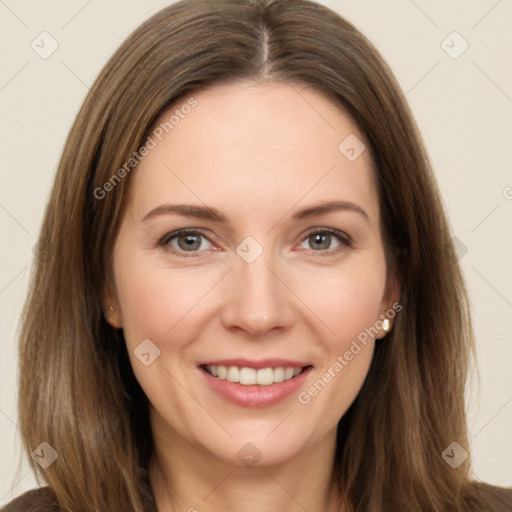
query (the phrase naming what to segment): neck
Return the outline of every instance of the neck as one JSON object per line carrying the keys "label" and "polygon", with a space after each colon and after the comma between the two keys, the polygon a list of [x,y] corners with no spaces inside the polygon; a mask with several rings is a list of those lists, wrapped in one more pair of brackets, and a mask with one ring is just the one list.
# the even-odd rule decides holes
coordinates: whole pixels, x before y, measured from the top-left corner
{"label": "neck", "polygon": [[200,512],[206,510],[210,512],[240,512],[268,512],[278,510],[285,512],[300,512],[318,510],[329,512],[341,512],[340,495],[333,471],[335,444],[335,431],[328,440],[304,449],[292,459],[278,464],[246,467],[218,459],[198,446],[193,446],[183,439],[177,439],[167,430],[159,435],[158,428],[153,428],[155,450],[150,466],[150,476],[158,512]]}

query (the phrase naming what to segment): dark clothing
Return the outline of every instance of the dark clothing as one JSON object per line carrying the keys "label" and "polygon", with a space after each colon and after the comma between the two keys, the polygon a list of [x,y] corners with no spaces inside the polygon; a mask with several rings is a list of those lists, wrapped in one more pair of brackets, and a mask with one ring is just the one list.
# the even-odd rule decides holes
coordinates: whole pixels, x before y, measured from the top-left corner
{"label": "dark clothing", "polygon": [[[3,508],[0,512],[59,512],[59,508],[55,501],[53,493],[45,486],[44,488],[34,489],[25,493],[12,501]],[[490,505],[483,510],[468,510],[468,512],[512,512],[512,488],[506,488],[489,485],[490,484],[475,483],[480,495]]]}

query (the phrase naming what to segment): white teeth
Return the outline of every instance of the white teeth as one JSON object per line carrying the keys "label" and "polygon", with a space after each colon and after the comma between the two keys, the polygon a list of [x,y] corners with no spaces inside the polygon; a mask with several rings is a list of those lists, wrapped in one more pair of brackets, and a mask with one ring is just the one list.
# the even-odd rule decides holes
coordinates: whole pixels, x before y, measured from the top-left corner
{"label": "white teeth", "polygon": [[240,378],[239,380],[240,384],[247,385],[251,385],[256,384],[256,370],[252,368],[244,367],[243,366],[240,370]]}
{"label": "white teeth", "polygon": [[284,379],[287,380],[291,379],[294,375],[294,368],[292,367],[286,367],[284,370]]}
{"label": "white teeth", "polygon": [[256,379],[256,383],[260,385],[270,385],[274,383],[273,376],[273,369],[271,368],[266,368],[264,369],[259,369],[257,372]]}
{"label": "white teeth", "polygon": [[234,366],[230,366],[227,371],[226,377],[226,381],[227,380],[231,382],[239,382],[240,378],[240,371],[238,367]]}
{"label": "white teeth", "polygon": [[279,368],[275,368],[273,374],[274,374],[273,377],[274,382],[280,382],[284,381],[284,376],[285,372],[283,367],[277,367]]}
{"label": "white teeth", "polygon": [[206,365],[206,371],[215,377],[235,383],[239,383],[243,385],[252,385],[256,384],[265,386],[289,380],[298,375],[302,372],[302,368],[284,367],[256,369],[248,367],[244,367],[215,365]]}
{"label": "white teeth", "polygon": [[217,377],[220,379],[226,379],[227,373],[227,367],[218,365],[217,369],[218,373]]}

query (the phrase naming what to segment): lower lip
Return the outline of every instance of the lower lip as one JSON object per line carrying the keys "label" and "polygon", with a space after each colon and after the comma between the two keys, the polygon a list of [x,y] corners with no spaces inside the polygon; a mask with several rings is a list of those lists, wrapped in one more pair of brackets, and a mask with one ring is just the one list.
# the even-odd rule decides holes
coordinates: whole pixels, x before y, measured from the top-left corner
{"label": "lower lip", "polygon": [[297,376],[289,380],[269,385],[243,385],[214,377],[201,367],[200,372],[205,376],[207,382],[214,391],[223,398],[234,404],[246,407],[258,408],[270,406],[283,400],[299,390],[313,367],[308,367]]}

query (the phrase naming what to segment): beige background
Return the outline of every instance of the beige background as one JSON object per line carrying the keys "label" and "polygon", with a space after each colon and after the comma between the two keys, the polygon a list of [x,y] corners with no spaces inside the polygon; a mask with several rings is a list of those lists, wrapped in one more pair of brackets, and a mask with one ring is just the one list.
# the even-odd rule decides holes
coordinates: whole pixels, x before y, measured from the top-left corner
{"label": "beige background", "polygon": [[[480,388],[474,380],[468,402],[475,478],[497,484],[512,486],[512,336],[508,321],[512,315],[512,143],[511,139],[512,101],[512,2],[505,0],[388,0],[332,0],[324,3],[347,17],[371,39],[394,69],[421,129],[441,187],[454,235],[463,243],[460,261],[469,286],[473,308],[481,377]],[[70,0],[66,1],[0,0],[0,38],[2,46],[2,64],[0,72],[1,145],[0,198],[0,317],[2,353],[0,365],[0,505],[36,483],[24,463],[18,476],[15,471],[20,451],[19,432],[16,423],[16,338],[17,322],[27,288],[32,253],[43,209],[67,132],[89,86],[111,53],[138,24],[169,2],[154,0]],[[45,30],[58,42],[57,50],[44,60],[31,47],[32,41],[42,46],[40,35]],[[466,40],[470,47],[457,58],[451,58],[464,48]],[[43,36],[46,50],[52,41]],[[456,30],[463,38],[449,34]]]}

